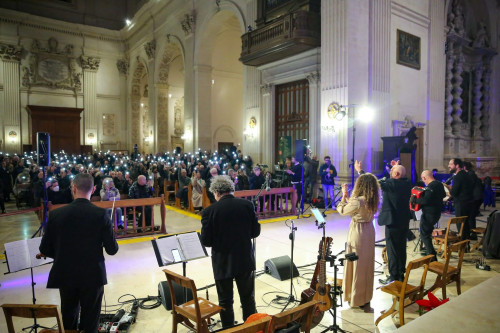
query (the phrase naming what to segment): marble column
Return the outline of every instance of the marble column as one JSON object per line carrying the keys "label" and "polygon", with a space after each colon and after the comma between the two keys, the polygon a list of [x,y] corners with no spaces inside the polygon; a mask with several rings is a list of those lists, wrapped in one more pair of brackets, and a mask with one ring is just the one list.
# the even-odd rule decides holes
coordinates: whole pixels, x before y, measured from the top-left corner
{"label": "marble column", "polygon": [[119,73],[120,95],[120,103],[121,107],[120,118],[119,144],[118,148],[121,149],[131,146],[129,131],[128,130],[129,128],[128,123],[129,125],[128,117],[129,113],[127,110],[127,78],[129,71],[129,64],[128,60],[124,59],[119,59],[116,64]]}
{"label": "marble column", "polygon": [[273,111],[274,109],[273,105],[274,85],[270,84],[265,84],[261,86],[261,96],[262,100],[261,107],[261,118],[262,120],[259,125],[260,129],[260,133],[265,133],[269,135],[261,136],[260,140],[262,149],[262,161],[273,161],[274,157],[273,155],[275,142],[274,141],[274,133],[275,133],[273,117],[274,113]]}
{"label": "marble column", "polygon": [[212,119],[211,115],[212,109],[211,110],[212,101],[211,103],[212,89],[212,66],[197,64],[194,69],[194,73],[196,90],[196,102],[194,122],[195,146],[201,148],[202,150],[214,150],[212,146]]}
{"label": "marble column", "polygon": [[[80,60],[83,70],[83,78],[84,108],[83,114],[84,120],[85,145],[92,145],[95,149],[100,139],[100,133],[98,133],[97,97],[96,83],[97,73],[100,63],[100,58],[87,56],[81,56]],[[93,134],[93,139],[89,139],[89,134]]]}
{"label": "marble column", "polygon": [[309,83],[309,144],[314,155],[318,155],[319,151],[320,135],[320,130],[321,118],[320,109],[321,87],[321,82],[320,73],[315,71],[307,75],[306,77]]}
{"label": "marble column", "polygon": [[0,43],[0,59],[2,60],[3,74],[4,78],[3,83],[4,94],[2,110],[0,118],[0,123],[2,123],[2,131],[4,135],[1,139],[4,143],[5,151],[12,153],[21,152],[21,120],[20,97],[20,78],[19,65],[21,54],[21,47],[7,44]]}
{"label": "marble column", "polygon": [[169,100],[168,96],[169,92],[169,88],[168,84],[162,83],[156,83],[156,95],[157,101],[156,105],[157,109],[157,122],[155,126],[156,132],[157,133],[156,138],[158,151],[165,152],[170,150],[169,125],[168,118],[169,120]]}

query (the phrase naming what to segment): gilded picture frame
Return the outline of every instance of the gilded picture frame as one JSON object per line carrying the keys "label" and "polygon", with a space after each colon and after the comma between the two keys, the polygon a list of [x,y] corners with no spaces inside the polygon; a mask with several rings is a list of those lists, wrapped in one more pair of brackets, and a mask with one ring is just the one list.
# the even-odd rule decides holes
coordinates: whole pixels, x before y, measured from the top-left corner
{"label": "gilded picture frame", "polygon": [[397,32],[397,45],[396,58],[397,64],[403,65],[409,67],[420,70],[421,66],[421,38],[417,36],[411,34],[398,29]]}

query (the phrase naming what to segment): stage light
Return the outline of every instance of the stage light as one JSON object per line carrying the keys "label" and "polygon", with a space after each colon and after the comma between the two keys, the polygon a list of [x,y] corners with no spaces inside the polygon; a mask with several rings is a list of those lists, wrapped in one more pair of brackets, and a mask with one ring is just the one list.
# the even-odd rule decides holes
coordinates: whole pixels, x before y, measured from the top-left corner
{"label": "stage light", "polygon": [[374,115],[374,111],[373,108],[370,107],[365,105],[366,106],[361,106],[358,110],[357,115],[357,119],[358,119],[364,122],[369,122],[373,119]]}

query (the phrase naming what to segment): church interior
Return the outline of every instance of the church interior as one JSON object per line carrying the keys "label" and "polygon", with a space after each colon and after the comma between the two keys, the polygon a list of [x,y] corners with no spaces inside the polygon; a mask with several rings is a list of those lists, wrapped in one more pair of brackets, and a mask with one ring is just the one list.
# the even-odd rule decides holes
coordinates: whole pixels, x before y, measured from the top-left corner
{"label": "church interior", "polygon": [[[450,158],[469,162],[480,180],[488,179],[493,196],[491,204],[481,206],[476,225],[484,233],[494,212],[500,186],[500,111],[500,0],[263,0],[1,0],[0,9],[0,158],[13,161],[36,161],[39,150],[38,133],[49,133],[51,158],[67,168],[100,160],[106,155],[122,161],[118,169],[128,174],[127,164],[166,165],[196,164],[194,156],[215,167],[210,157],[227,153],[224,159],[251,169],[254,164],[271,173],[275,182],[265,201],[271,211],[276,199],[287,204],[281,215],[258,214],[263,231],[256,241],[256,267],[255,297],[258,312],[275,315],[299,305],[300,295],[312,282],[322,233],[311,210],[313,200],[324,192],[319,178],[304,206],[295,209],[295,190],[286,193],[282,173],[288,156],[298,156],[298,146],[321,163],[329,155],[337,173],[335,185],[356,183],[355,161],[361,161],[364,170],[382,178],[392,160],[399,160],[414,185],[424,170],[435,170],[437,180],[448,179]],[[440,287],[433,293],[440,299],[450,298],[437,309],[423,311],[414,301],[401,312],[375,323],[383,311],[391,308],[394,296],[384,291],[378,282],[387,272],[384,244],[384,226],[377,225],[377,214],[373,223],[377,241],[373,300],[365,309],[342,302],[326,311],[310,331],[387,332],[395,331],[496,332],[500,326],[493,313],[498,308],[500,260],[484,257],[479,241],[471,240],[471,249],[461,257],[452,256],[448,264],[461,267],[461,284],[454,281],[443,295]],[[129,312],[134,299],[147,298],[127,332],[172,332],[172,313],[163,306],[148,308],[157,299],[165,268],[194,279],[200,296],[218,303],[209,257],[159,268],[151,241],[155,237],[201,230],[200,214],[169,199],[163,178],[155,194],[162,202],[154,208],[154,221],[161,221],[160,229],[142,233],[135,224],[124,231],[115,226],[120,250],[115,256],[105,256],[108,276],[102,313]],[[59,304],[59,292],[45,288],[51,264],[0,276],[0,304],[15,303],[31,304],[35,297],[30,288],[34,278],[37,304]],[[8,243],[30,238],[39,230],[43,208],[9,201],[0,216],[0,251]],[[333,238],[332,254],[345,250],[351,219],[332,210],[324,212],[326,235]],[[291,255],[299,276],[282,280],[270,274],[267,260]],[[416,238],[406,242],[407,262],[419,259],[419,220],[415,215],[409,226]],[[343,277],[343,265],[325,268],[328,285]],[[435,230],[446,229],[453,212],[445,206]],[[33,319],[15,319],[16,332],[32,323]],[[236,321],[242,322],[239,298],[235,292]],[[424,288],[432,287],[436,276],[429,270]],[[297,226],[294,243],[290,239],[290,220]],[[0,331],[7,331],[7,321],[0,315]],[[2,251],[1,273],[9,271]],[[411,276],[409,283],[419,285],[421,275]],[[210,331],[221,330],[217,315]],[[220,166],[219,173],[228,173],[229,165]],[[43,318],[42,325],[54,326],[54,322]],[[261,192],[250,189],[247,198]],[[74,156],[63,163],[62,156]],[[179,325],[179,332],[191,331]],[[51,164],[58,173],[62,167]],[[293,294],[291,305],[285,301]]]}

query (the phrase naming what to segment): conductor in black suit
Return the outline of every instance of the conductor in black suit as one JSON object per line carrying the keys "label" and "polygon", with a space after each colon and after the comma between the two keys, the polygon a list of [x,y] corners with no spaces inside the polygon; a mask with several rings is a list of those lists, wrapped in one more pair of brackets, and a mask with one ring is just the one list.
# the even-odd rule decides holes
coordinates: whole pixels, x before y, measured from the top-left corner
{"label": "conductor in black suit", "polygon": [[253,205],[250,201],[233,197],[234,185],[229,176],[217,176],[212,179],[210,190],[214,195],[217,202],[202,211],[202,219],[201,240],[204,246],[211,247],[213,272],[220,306],[225,309],[220,313],[223,328],[234,326],[233,295],[233,281],[235,279],[243,311],[243,319],[245,320],[252,314],[256,313],[256,307],[254,295],[255,282],[254,271],[256,269],[254,251],[252,247],[252,239],[260,235],[261,228],[256,216]]}
{"label": "conductor in black suit", "polygon": [[[403,281],[406,269],[406,243],[409,226],[409,222],[411,218],[411,213],[409,207],[409,203],[412,185],[410,181],[405,177],[406,173],[404,166],[397,164],[390,169],[390,179],[382,179],[379,181],[383,196],[383,201],[378,220],[378,224],[385,227],[385,237],[388,260],[389,275],[386,280],[380,278],[379,282],[385,284],[396,280]],[[355,168],[359,174],[364,173],[361,168],[361,162],[355,161]]]}
{"label": "conductor in black suit", "polygon": [[[450,189],[450,195],[453,197],[455,206],[455,217],[468,216],[468,219],[463,228],[462,239],[469,239],[470,235],[470,220],[474,218],[473,213],[473,199],[474,181],[464,169],[464,163],[461,159],[455,158],[450,160],[448,165],[450,172],[454,174],[452,181],[452,185]],[[458,231],[460,232],[461,224],[457,224]]]}
{"label": "conductor in black suit", "polygon": [[[110,218],[105,209],[97,207],[90,202],[90,198],[95,189],[93,179],[90,174],[79,173],[73,180],[71,188],[74,199],[72,203],[58,209],[51,211],[40,246],[40,253],[37,257],[49,257],[54,259],[53,265],[49,274],[47,288],[58,288],[60,292],[62,317],[64,328],[74,330],[78,329],[83,330],[87,333],[97,333],[104,287],[107,282],[103,251],[103,247],[108,255],[117,254],[118,248]],[[77,328],[79,315],[80,315],[80,324]]]}

